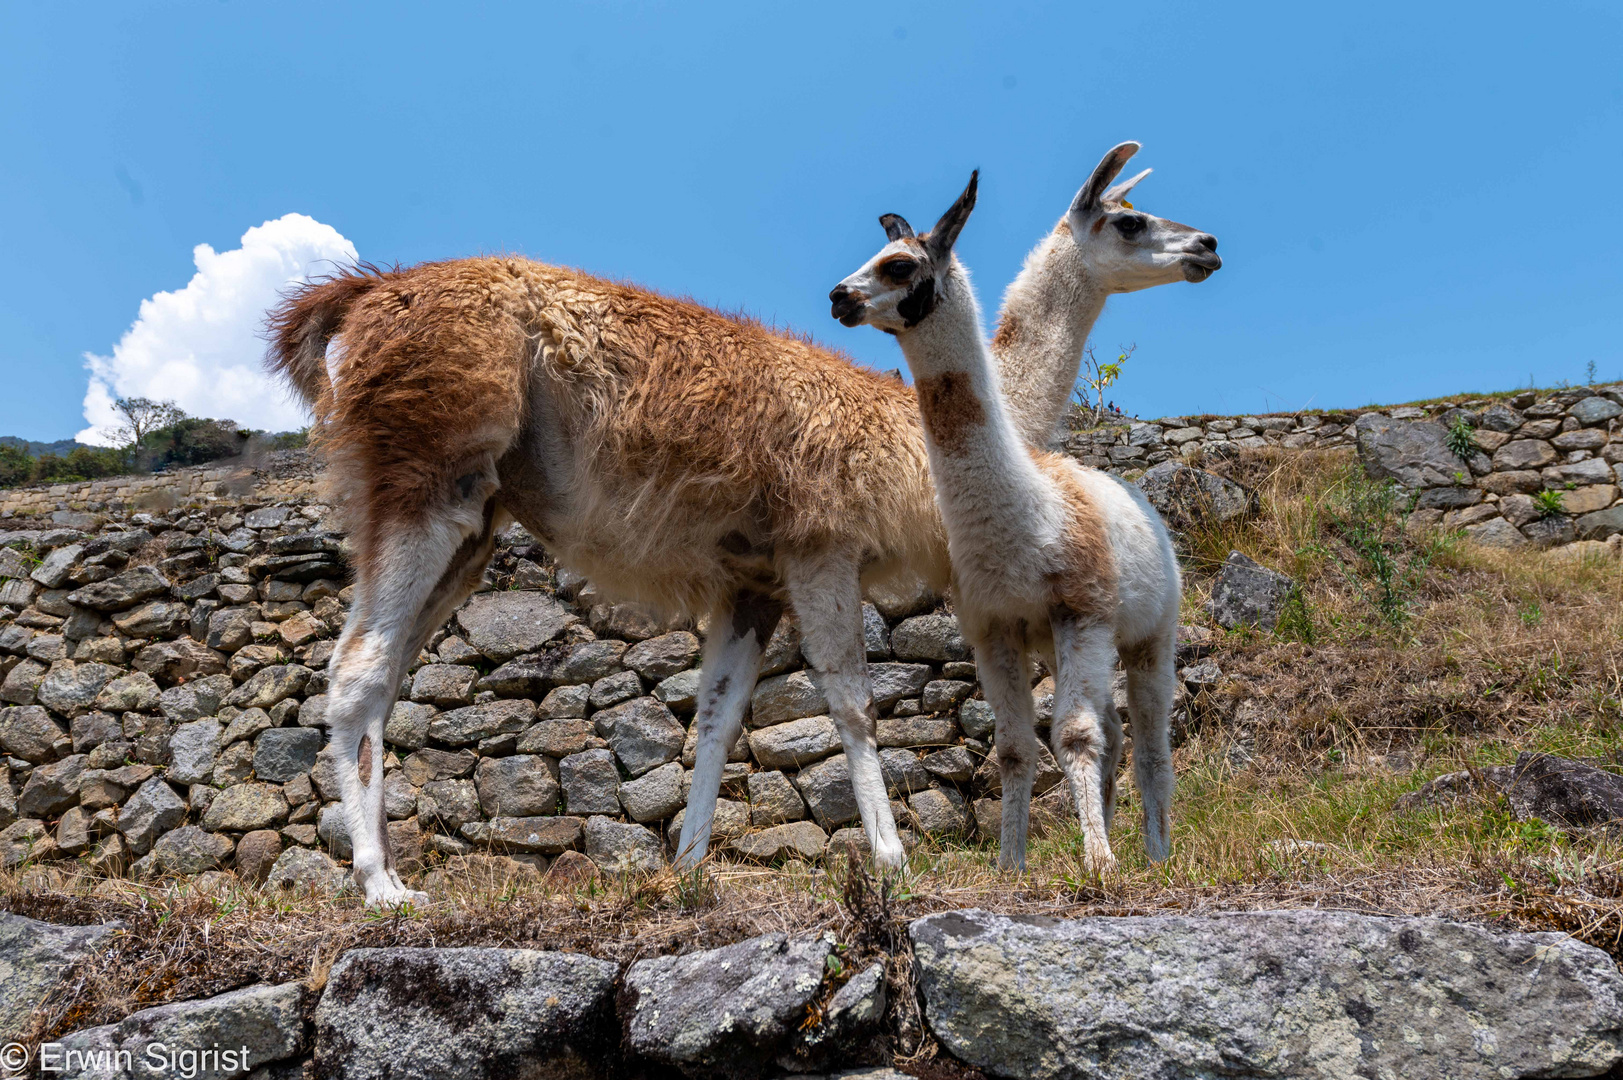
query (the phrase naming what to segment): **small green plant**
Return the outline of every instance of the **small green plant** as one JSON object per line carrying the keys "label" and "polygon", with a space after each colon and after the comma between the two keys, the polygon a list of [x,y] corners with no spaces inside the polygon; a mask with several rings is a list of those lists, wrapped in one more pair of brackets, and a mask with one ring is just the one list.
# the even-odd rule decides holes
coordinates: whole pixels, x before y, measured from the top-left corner
{"label": "small green plant", "polygon": [[1136,344],[1122,349],[1115,361],[1102,363],[1097,360],[1091,345],[1086,348],[1083,357],[1083,371],[1073,391],[1080,409],[1084,412],[1091,412],[1091,424],[1097,426],[1103,419],[1106,404],[1105,393],[1120,377],[1124,364],[1136,350]]}
{"label": "small green plant", "polygon": [[1451,423],[1446,436],[1446,445],[1453,454],[1462,460],[1467,460],[1478,451],[1474,430],[1463,416],[1457,415]]}
{"label": "small green plant", "polygon": [[1592,359],[1586,363],[1586,384],[1592,385],[1596,381],[1597,369],[1596,361]]}
{"label": "small green plant", "polygon": [[1543,613],[1540,605],[1534,601],[1529,601],[1518,610],[1518,617],[1523,624],[1530,627],[1538,625],[1543,620]]}
{"label": "small green plant", "polygon": [[1565,514],[1565,508],[1561,492],[1554,490],[1541,490],[1533,497],[1542,518]]}
{"label": "small green plant", "polygon": [[1279,637],[1298,641],[1309,646],[1315,643],[1315,628],[1300,586],[1294,586],[1286,598],[1276,622],[1275,631]]}

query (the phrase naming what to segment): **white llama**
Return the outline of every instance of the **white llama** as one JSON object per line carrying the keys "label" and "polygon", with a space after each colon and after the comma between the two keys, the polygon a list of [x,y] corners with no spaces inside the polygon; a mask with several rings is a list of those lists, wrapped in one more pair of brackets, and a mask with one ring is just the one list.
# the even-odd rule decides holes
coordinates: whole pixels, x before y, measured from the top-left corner
{"label": "white llama", "polygon": [[[955,602],[964,634],[973,646],[983,690],[997,717],[995,738],[1003,789],[1000,866],[1023,868],[1036,749],[1028,651],[1041,653],[1056,677],[1052,746],[1070,784],[1085,836],[1085,864],[1101,873],[1115,864],[1107,837],[1122,739],[1110,688],[1117,651],[1126,666],[1137,784],[1145,807],[1145,849],[1154,860],[1168,855],[1173,776],[1168,732],[1180,590],[1178,568],[1166,529],[1136,486],[1027,445],[1001,393],[999,374],[981,336],[978,301],[952,248],[974,205],[977,177],[929,234],[920,237],[896,214],[880,218],[889,242],[831,292],[832,314],[847,326],[869,323],[896,336],[914,377],[933,479],[948,539]],[[1130,265],[1149,228],[1145,215],[1084,189],[1080,210],[1100,223],[1072,233],[1078,244],[1108,247],[1099,257]],[[1192,244],[1182,258],[1215,269],[1215,256],[1205,244]],[[1158,242],[1138,250],[1152,263],[1167,257]]]}

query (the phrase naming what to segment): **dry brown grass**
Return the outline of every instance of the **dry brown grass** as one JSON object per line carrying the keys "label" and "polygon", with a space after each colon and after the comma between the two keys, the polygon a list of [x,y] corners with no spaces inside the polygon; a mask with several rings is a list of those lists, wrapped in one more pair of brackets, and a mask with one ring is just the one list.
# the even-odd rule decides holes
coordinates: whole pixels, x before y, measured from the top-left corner
{"label": "dry brown grass", "polygon": [[[1136,800],[1127,782],[1112,836],[1121,867],[1103,881],[1084,874],[1078,830],[1068,824],[1034,840],[1025,875],[999,875],[992,844],[925,840],[914,849],[907,874],[879,888],[838,859],[761,868],[712,860],[698,876],[659,875],[559,891],[544,884],[457,883],[429,909],[379,915],[352,898],[289,897],[236,886],[209,895],[190,885],[142,886],[80,879],[46,886],[37,869],[0,875],[0,906],[22,914],[71,924],[121,918],[130,930],[52,1002],[35,1037],[110,1021],[150,1004],[216,993],[253,982],[304,979],[319,987],[335,956],[355,945],[489,945],[568,949],[628,962],[647,955],[709,947],[771,930],[837,933],[857,956],[888,952],[894,989],[908,986],[904,923],[929,912],[970,906],[1067,916],[1317,907],[1451,916],[1522,928],[1567,931],[1623,959],[1623,840],[1613,831],[1573,833],[1514,819],[1496,798],[1428,811],[1395,815],[1392,801],[1441,771],[1512,760],[1519,750],[1537,749],[1611,762],[1619,761],[1619,642],[1623,632],[1623,573],[1616,563],[1581,565],[1474,551],[1445,539],[1404,537],[1398,515],[1382,509],[1345,454],[1249,455],[1217,467],[1259,489],[1263,511],[1255,521],[1189,536],[1187,620],[1197,622],[1215,569],[1232,548],[1292,574],[1301,585],[1301,607],[1282,633],[1220,633],[1212,653],[1229,680],[1196,706],[1176,755],[1174,855],[1164,864],[1147,864],[1138,835]],[[888,1036],[893,1054],[923,1072],[932,1051],[910,994],[898,992]],[[1398,568],[1392,606],[1367,555],[1372,537]]]}

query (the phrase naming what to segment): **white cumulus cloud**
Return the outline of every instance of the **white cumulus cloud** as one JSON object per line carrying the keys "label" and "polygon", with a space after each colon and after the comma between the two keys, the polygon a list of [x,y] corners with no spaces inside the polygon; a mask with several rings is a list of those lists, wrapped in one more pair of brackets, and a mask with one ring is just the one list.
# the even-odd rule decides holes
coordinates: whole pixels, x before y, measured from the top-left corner
{"label": "white cumulus cloud", "polygon": [[118,426],[112,403],[115,396],[173,400],[190,415],[234,420],[243,426],[275,431],[299,428],[308,422],[307,412],[262,366],[265,343],[261,335],[265,315],[289,286],[357,261],[356,247],[336,230],[305,215],[291,213],[246,230],[237,249],[220,252],[203,243],[192,250],[197,271],[184,289],[159,293],[141,302],[138,317],[108,355],[84,354],[91,375],[82,410],[89,426],[76,437],[83,443],[106,444],[105,430]]}

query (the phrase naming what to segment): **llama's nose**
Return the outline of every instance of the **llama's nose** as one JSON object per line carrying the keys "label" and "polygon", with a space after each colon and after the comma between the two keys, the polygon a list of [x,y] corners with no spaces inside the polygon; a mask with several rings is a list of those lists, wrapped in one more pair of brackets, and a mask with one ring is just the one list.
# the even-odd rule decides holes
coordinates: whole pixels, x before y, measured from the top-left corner
{"label": "llama's nose", "polygon": [[830,292],[829,297],[831,303],[837,304],[850,297],[851,291],[847,285],[843,284],[838,285]]}
{"label": "llama's nose", "polygon": [[1215,253],[1217,249],[1217,240],[1213,235],[1201,233],[1194,238],[1195,244]]}

